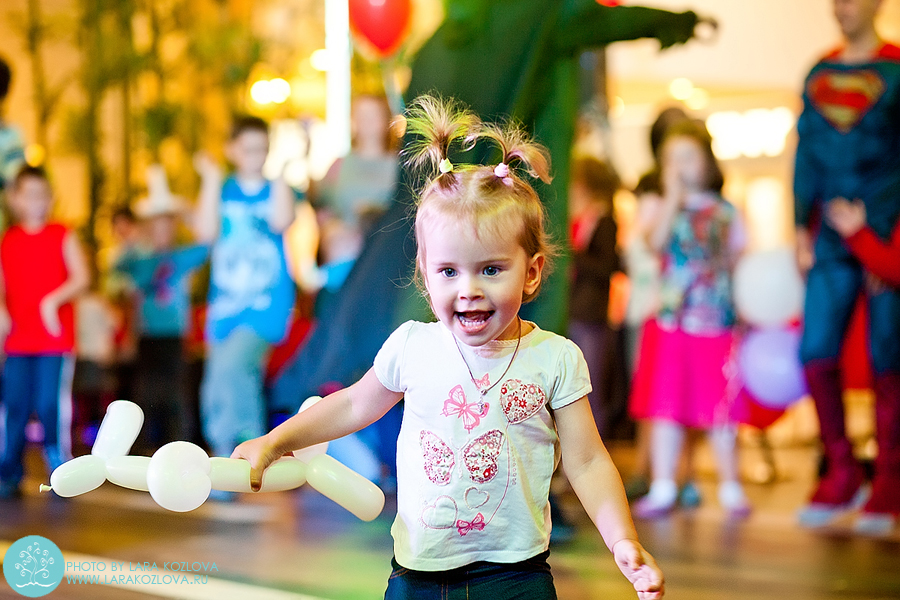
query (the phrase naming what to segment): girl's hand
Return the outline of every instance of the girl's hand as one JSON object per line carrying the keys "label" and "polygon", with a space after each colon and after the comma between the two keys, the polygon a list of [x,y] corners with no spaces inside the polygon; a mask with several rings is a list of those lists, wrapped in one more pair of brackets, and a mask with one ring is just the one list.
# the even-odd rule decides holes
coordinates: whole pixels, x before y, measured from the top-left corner
{"label": "girl's hand", "polygon": [[663,597],[664,591],[664,580],[663,575],[652,556],[636,541],[628,539],[621,539],[613,545],[612,550],[616,563],[623,574],[633,585],[640,600],[657,600]]}
{"label": "girl's hand", "polygon": [[250,477],[250,486],[252,491],[257,492],[261,489],[263,471],[282,455],[270,441],[267,435],[249,440],[236,447],[230,458],[246,459],[251,465]]}
{"label": "girl's hand", "polygon": [[668,202],[672,202],[680,205],[684,200],[685,195],[684,184],[679,169],[673,166],[663,167],[662,178],[662,191],[664,200]]}

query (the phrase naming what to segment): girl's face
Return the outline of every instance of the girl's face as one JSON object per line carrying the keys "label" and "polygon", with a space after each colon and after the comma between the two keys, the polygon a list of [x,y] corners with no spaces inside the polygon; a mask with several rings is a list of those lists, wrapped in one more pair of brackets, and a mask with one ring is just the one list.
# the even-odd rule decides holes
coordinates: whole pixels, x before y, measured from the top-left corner
{"label": "girl's face", "polygon": [[352,124],[354,137],[358,146],[385,146],[387,133],[390,123],[390,115],[380,101],[374,98],[362,97],[356,100],[352,108]]}
{"label": "girl's face", "polygon": [[481,239],[472,225],[437,215],[423,224],[422,239],[425,240],[421,265],[432,308],[436,316],[460,340],[470,346],[479,346],[496,339],[515,339],[518,333],[517,315],[522,303],[523,295],[534,293],[540,283],[545,256],[539,254],[529,257],[512,234],[501,239]]}
{"label": "girl's face", "polygon": [[662,152],[662,168],[665,175],[664,181],[668,181],[670,177],[675,177],[684,187],[687,192],[704,191],[707,187],[708,168],[707,158],[701,145],[693,138],[686,136],[677,136],[665,142]]}

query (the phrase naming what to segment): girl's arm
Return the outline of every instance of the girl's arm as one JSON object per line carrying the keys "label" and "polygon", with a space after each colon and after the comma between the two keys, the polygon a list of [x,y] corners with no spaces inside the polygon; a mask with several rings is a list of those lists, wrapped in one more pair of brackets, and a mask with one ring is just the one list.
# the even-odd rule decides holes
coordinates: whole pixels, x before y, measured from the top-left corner
{"label": "girl's arm", "polygon": [[67,273],[67,278],[60,286],[43,297],[40,302],[39,309],[45,328],[54,336],[60,335],[61,329],[58,311],[61,306],[73,299],[87,289],[90,283],[90,271],[81,246],[74,233],[68,232],[63,241],[63,258]]}
{"label": "girl's arm", "polygon": [[271,463],[288,452],[335,439],[357,431],[376,421],[402,398],[403,393],[390,391],[381,384],[372,368],[360,380],[348,387],[329,395],[308,409],[295,415],[265,435],[240,444],[232,454],[232,458],[244,458],[251,463],[251,489],[257,491],[261,488],[262,473]]}
{"label": "girl's arm", "polygon": [[639,543],[620,476],[598,434],[587,398],[583,398],[555,411],[554,414],[561,447],[563,469],[576,494],[615,558],[617,565],[632,584],[642,600],[654,600],[663,596],[663,575],[653,558]]}

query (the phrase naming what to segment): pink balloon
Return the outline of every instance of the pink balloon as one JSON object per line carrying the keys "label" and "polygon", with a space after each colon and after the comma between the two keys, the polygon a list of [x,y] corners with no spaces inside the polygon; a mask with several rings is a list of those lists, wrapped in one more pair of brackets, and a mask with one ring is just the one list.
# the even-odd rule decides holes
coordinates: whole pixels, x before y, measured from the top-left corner
{"label": "pink balloon", "polygon": [[739,366],[746,387],[759,403],[766,407],[783,409],[800,399],[807,392],[804,374],[799,358],[800,333],[794,330],[776,329],[763,329],[752,332],[743,339],[739,354]]}

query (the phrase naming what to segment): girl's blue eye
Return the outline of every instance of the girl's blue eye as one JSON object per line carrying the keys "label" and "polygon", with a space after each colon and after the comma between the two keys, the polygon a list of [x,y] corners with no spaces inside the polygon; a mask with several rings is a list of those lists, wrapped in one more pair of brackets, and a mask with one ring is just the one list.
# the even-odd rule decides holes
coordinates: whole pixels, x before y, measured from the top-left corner
{"label": "girl's blue eye", "polygon": [[485,267],[483,271],[484,275],[489,276],[495,276],[499,274],[500,273],[500,269],[498,267],[494,266],[487,266],[489,267]]}
{"label": "girl's blue eye", "polygon": [[449,267],[441,269],[440,273],[446,277],[454,277],[456,274],[456,270],[452,268]]}

